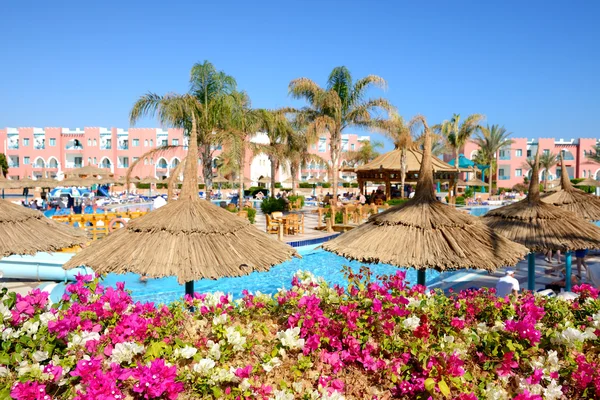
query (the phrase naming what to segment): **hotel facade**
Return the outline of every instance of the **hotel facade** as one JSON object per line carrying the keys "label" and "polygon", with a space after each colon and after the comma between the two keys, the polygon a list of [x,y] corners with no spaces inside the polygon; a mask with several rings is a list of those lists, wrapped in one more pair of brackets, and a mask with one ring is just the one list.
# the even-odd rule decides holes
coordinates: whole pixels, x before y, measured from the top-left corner
{"label": "hotel facade", "polygon": [[[594,138],[559,139],[549,138],[532,139],[520,138],[512,138],[513,142],[510,146],[499,151],[497,155],[497,164],[496,177],[498,187],[511,188],[517,184],[522,184],[525,177],[529,177],[531,172],[526,163],[527,158],[534,156],[538,148],[540,153],[563,154],[566,167],[570,178],[582,178],[591,177],[600,180],[600,164],[586,157],[595,150],[595,146],[600,144],[600,139]],[[468,159],[473,159],[479,148],[474,142],[468,142],[464,147],[462,152]],[[549,170],[549,181],[561,176],[561,165],[556,165]],[[543,171],[540,169],[540,180],[543,176]],[[452,159],[447,155],[444,159]]]}
{"label": "hotel facade", "polygon": [[[73,169],[88,165],[109,169],[117,177],[124,176],[131,164],[152,149],[166,145],[179,146],[139,161],[132,174],[141,178],[151,176],[161,179],[168,177],[186,155],[188,140],[181,129],[135,128],[130,129],[90,127],[72,129],[59,127],[45,128],[10,128],[0,129],[0,151],[6,155],[9,166],[8,178],[12,179],[37,178],[44,176],[54,177],[66,174]],[[330,163],[330,145],[328,136],[322,136],[310,149],[311,153],[318,155],[324,161],[310,163],[300,173],[298,179],[303,180],[314,178],[328,180],[326,163]],[[271,176],[270,162],[265,154],[254,154],[249,150],[244,165],[244,176],[255,182],[262,177]],[[343,153],[360,149],[361,141],[370,140],[370,136],[360,136],[353,134],[344,134],[342,138]],[[276,180],[281,181],[289,177],[289,170],[282,165],[276,173]],[[250,141],[267,145],[269,141],[265,133],[257,133]],[[218,147],[213,150],[213,174],[217,173],[216,167],[217,159],[222,152],[222,148]],[[353,177],[342,175],[342,179],[349,180]],[[198,175],[202,176],[202,167],[199,166]]]}

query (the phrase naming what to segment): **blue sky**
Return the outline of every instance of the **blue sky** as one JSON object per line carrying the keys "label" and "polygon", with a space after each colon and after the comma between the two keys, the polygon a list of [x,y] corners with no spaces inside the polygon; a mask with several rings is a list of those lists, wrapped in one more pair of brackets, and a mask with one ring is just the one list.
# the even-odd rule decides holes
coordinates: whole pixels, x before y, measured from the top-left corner
{"label": "blue sky", "polygon": [[[485,114],[489,123],[502,124],[517,137],[600,137],[595,118],[600,105],[600,25],[595,21],[600,11],[600,1],[428,1],[424,2],[394,1],[236,1],[202,2],[107,1],[97,2],[65,1],[45,2],[9,1],[1,3],[2,29],[0,36],[0,126],[127,127],[129,109],[138,96],[148,91],[160,93],[187,91],[189,71],[193,63],[208,60],[237,79],[238,85],[249,93],[256,108],[301,105],[287,95],[289,81],[305,75],[323,85],[332,67],[345,64],[356,78],[377,73],[388,81],[389,90],[370,94],[386,96],[406,119],[421,112],[432,124],[451,117],[453,113],[468,114],[476,112]],[[154,120],[145,120],[137,126],[157,126]]]}

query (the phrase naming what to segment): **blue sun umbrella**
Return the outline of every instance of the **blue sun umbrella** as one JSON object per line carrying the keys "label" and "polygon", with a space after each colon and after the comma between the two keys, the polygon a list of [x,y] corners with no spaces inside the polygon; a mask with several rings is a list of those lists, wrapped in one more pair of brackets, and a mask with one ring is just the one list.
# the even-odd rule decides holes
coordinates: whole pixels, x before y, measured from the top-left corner
{"label": "blue sun umbrella", "polygon": [[88,189],[72,187],[67,187],[65,188],[56,188],[50,191],[49,193],[50,197],[59,197],[62,195],[69,195],[74,198],[80,198],[85,194],[90,192],[90,190]]}

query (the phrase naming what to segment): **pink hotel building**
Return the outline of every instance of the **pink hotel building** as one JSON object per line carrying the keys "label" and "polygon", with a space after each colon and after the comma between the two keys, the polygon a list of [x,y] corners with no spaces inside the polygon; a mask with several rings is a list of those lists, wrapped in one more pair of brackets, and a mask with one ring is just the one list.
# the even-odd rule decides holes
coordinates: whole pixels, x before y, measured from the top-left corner
{"label": "pink hotel building", "polygon": [[[523,178],[530,175],[530,171],[525,162],[528,157],[533,156],[539,147],[540,154],[547,152],[555,154],[562,152],[570,178],[582,178],[591,177],[600,180],[600,164],[589,159],[586,155],[595,149],[596,144],[600,144],[600,139],[591,138],[563,139],[543,138],[537,139],[513,138],[514,143],[508,148],[501,150],[497,156],[498,163],[497,176],[498,187],[510,188],[519,183],[523,183]],[[478,146],[472,142],[468,142],[463,149],[463,153],[467,158],[472,159],[478,150]],[[560,177],[562,167],[558,165],[551,168],[549,176],[550,180]],[[543,171],[540,171],[540,180],[543,176]]]}
{"label": "pink hotel building", "polygon": [[[47,128],[10,128],[0,129],[0,151],[6,155],[9,165],[8,177],[12,179],[34,178],[41,177],[45,170],[47,175],[53,177],[85,165],[92,165],[110,169],[116,177],[123,176],[131,164],[151,149],[167,144],[181,147],[139,162],[133,174],[140,177],[154,176],[160,179],[169,176],[170,172],[186,155],[187,138],[181,129],[137,128],[130,129],[90,127],[79,129],[49,127]],[[245,164],[244,175],[255,182],[261,177],[270,175],[270,162],[264,154],[248,154]],[[300,179],[325,178],[327,169],[320,163],[312,163],[300,172]],[[342,144],[344,152],[358,149],[362,140],[370,140],[369,136],[348,135],[343,135]],[[321,137],[318,142],[311,147],[310,151],[329,162],[329,137]],[[279,180],[285,180],[289,173],[285,168],[281,167],[275,176]],[[251,140],[260,143],[268,143],[267,135],[259,133]],[[222,149],[216,148],[212,157],[219,157]],[[341,177],[350,180],[351,176]]]}

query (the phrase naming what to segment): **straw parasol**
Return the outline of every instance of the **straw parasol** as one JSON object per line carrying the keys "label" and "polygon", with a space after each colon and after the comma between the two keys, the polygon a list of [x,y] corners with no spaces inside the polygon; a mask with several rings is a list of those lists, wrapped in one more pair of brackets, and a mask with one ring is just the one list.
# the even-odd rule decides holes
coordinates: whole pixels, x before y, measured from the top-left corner
{"label": "straw parasol", "polygon": [[91,186],[94,182],[90,179],[81,178],[77,177],[69,177],[59,182],[58,186],[68,187],[75,186],[81,186],[86,187]]}
{"label": "straw parasol", "polygon": [[543,202],[554,205],[575,213],[580,217],[592,221],[596,221],[600,220],[600,198],[582,191],[573,187],[569,179],[568,173],[564,165],[563,157],[561,151],[560,155],[563,174],[561,176],[561,189],[557,191],[541,196]]}
{"label": "straw parasol", "polygon": [[271,182],[271,178],[267,176],[265,176],[261,178],[257,181],[260,183],[264,183],[266,184]]}
{"label": "straw parasol", "polygon": [[299,254],[288,245],[271,238],[246,220],[199,198],[197,192],[197,130],[193,122],[190,137],[188,155],[185,166],[184,181],[179,199],[130,222],[127,226],[110,234],[102,240],[93,243],[65,264],[63,268],[70,269],[82,265],[91,266],[98,274],[131,272],[157,278],[175,275],[180,283],[186,283],[186,294],[193,294],[193,281],[206,278],[213,279],[245,275],[253,271],[266,271],[272,266]]}
{"label": "straw parasol", "polygon": [[161,182],[157,178],[149,176],[146,177],[140,180],[140,183],[147,184],[155,184]]}
{"label": "straw parasol", "polygon": [[0,189],[16,189],[21,188],[21,187],[18,180],[13,180],[7,179],[1,176],[3,174],[0,174]]}
{"label": "straw parasol", "polygon": [[574,185],[577,186],[587,186],[600,187],[600,181],[594,179],[590,177],[587,177],[582,181]]}
{"label": "straw parasol", "polygon": [[473,178],[466,181],[460,180],[459,179],[457,187],[480,186],[484,186],[488,185],[487,183],[477,178]]}
{"label": "straw parasol", "polygon": [[52,252],[76,245],[84,245],[87,241],[87,237],[84,231],[72,227],[66,224],[62,224],[45,217],[41,212],[17,205],[5,200],[0,200],[0,246],[0,257],[12,255],[30,255],[39,252]]}
{"label": "straw parasol", "polygon": [[[528,286],[530,290],[535,290],[535,252],[550,250],[556,250],[567,251],[587,248],[591,249],[600,248],[600,229],[572,212],[541,201],[539,190],[539,153],[536,153],[536,157],[532,172],[528,195],[524,200],[499,208],[490,211],[482,217],[484,222],[492,229],[514,241],[522,244],[530,249]],[[567,261],[567,290],[570,290],[570,252]]]}
{"label": "straw parasol", "polygon": [[315,178],[311,178],[307,180],[307,182],[313,184],[317,184],[321,182],[319,179]]}
{"label": "straw parasol", "polygon": [[60,182],[55,179],[47,178],[41,178],[35,181],[37,187],[48,188],[54,188],[59,186]]}
{"label": "straw parasol", "polygon": [[37,181],[33,180],[28,177],[24,177],[26,178],[17,181],[18,183],[18,188],[33,188],[38,186],[37,183]]}
{"label": "straw parasol", "polygon": [[109,177],[115,175],[108,169],[100,168],[90,165],[78,168],[65,172],[69,175],[74,176],[96,176]]}
{"label": "straw parasol", "polygon": [[501,266],[514,265],[527,254],[527,249],[497,234],[483,224],[478,218],[462,212],[437,200],[434,192],[433,171],[431,149],[431,134],[424,118],[421,118],[424,128],[425,147],[418,179],[415,197],[405,203],[373,216],[365,223],[324,244],[323,248],[344,257],[370,263],[378,262],[419,269],[419,284],[425,284],[425,269],[432,268],[442,271],[469,268],[483,269],[492,271]]}
{"label": "straw parasol", "polygon": [[222,176],[218,176],[212,179],[212,183],[226,183],[230,181]]}

